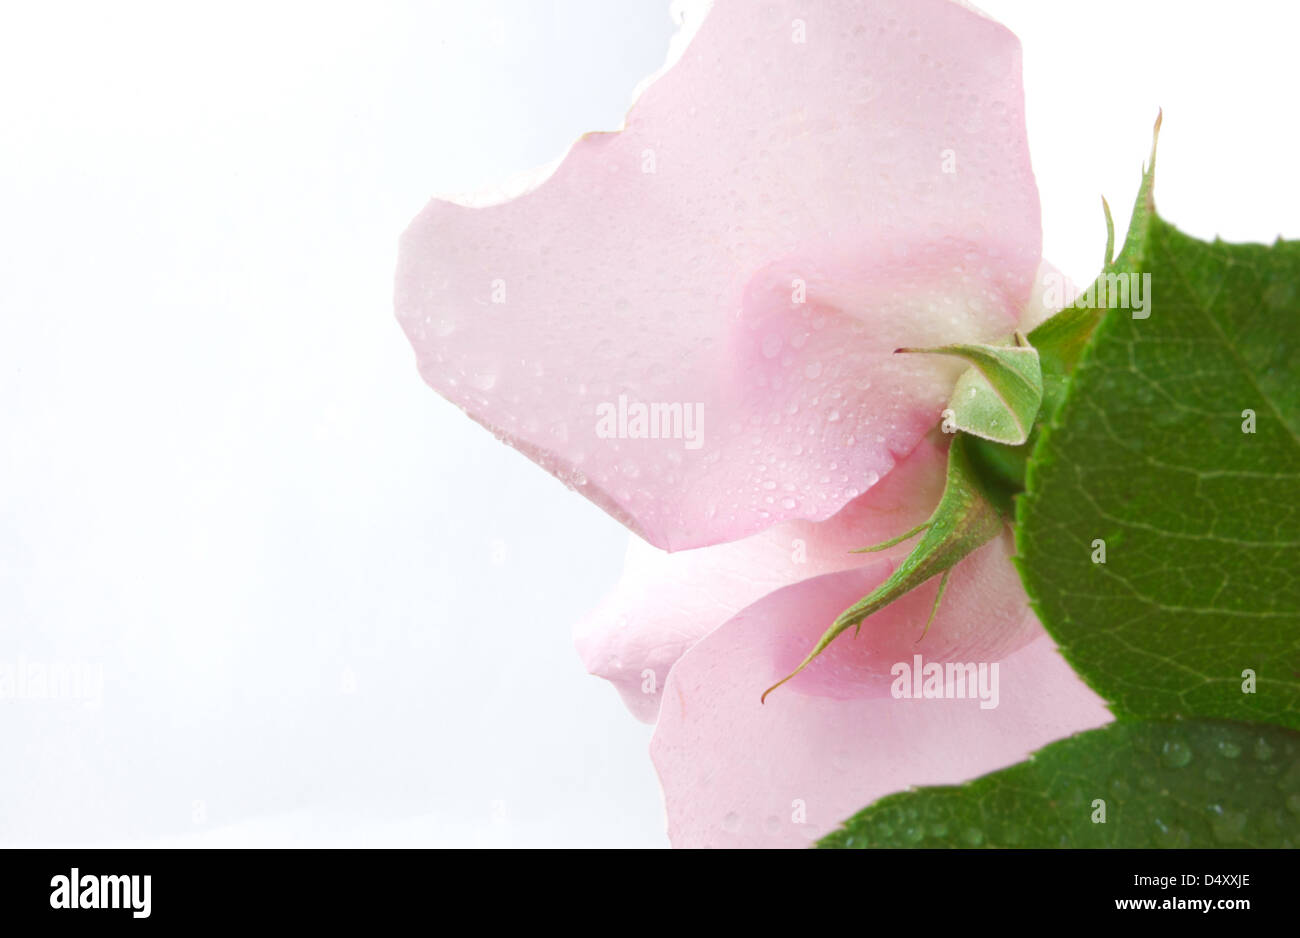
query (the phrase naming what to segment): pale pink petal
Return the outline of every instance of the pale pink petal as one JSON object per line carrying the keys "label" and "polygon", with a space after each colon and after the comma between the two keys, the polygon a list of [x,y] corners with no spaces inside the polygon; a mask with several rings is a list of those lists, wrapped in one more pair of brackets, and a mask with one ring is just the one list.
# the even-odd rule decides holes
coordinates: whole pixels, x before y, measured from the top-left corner
{"label": "pale pink petal", "polygon": [[[675,549],[739,539],[784,520],[827,520],[873,484],[933,426],[951,387],[955,365],[933,357],[890,355],[896,347],[993,338],[1009,334],[1028,300],[1040,249],[1039,208],[1025,141],[1018,41],[1002,27],[947,0],[817,3],[719,0],[678,62],[645,90],[620,133],[585,136],[544,183],[507,203],[477,209],[435,200],[403,235],[395,304],[427,382],[474,417],[658,546]],[[691,440],[683,423],[667,426],[670,439],[612,438],[597,432],[602,405],[617,409],[621,396],[629,405],[678,404],[703,418]]]}
{"label": "pale pink petal", "polygon": [[1067,304],[1074,302],[1079,292],[1078,287],[1062,272],[1048,261],[1041,261],[1029,301],[1022,312],[1019,327],[1026,334],[1058,312]]}
{"label": "pale pink petal", "polygon": [[[942,491],[947,450],[933,433],[879,485],[824,523],[788,522],[742,541],[669,555],[632,538],[623,577],[617,587],[576,630],[577,649],[587,670],[612,682],[636,718],[652,723],[657,715],[664,683],[673,665],[691,646],[746,607],[781,587],[829,572],[867,566],[871,571],[871,589],[884,580],[913,546],[913,540],[877,554],[852,554],[853,549],[886,540],[910,529],[930,515]],[[875,697],[889,688],[888,665],[917,646],[940,660],[973,653],[998,659],[1014,651],[1038,634],[1012,562],[1009,536],[973,555],[955,570],[950,585],[987,598],[980,619],[962,620],[943,606],[922,646],[917,645],[938,587],[937,579],[901,600],[896,613],[871,618],[872,641],[858,646],[843,675],[836,676],[850,645],[835,643],[790,688],[796,692]],[[797,666],[820,633],[835,617],[822,619],[815,634],[799,628],[777,650],[778,669],[787,674]],[[869,669],[858,653],[869,649],[872,655]]]}
{"label": "pale pink petal", "polygon": [[[913,632],[924,602],[908,597],[867,621],[858,639],[842,635],[830,649],[832,656],[759,703],[761,691],[784,673],[787,656],[823,622],[876,581],[877,572],[866,567],[804,581],[768,596],[692,647],[671,670],[651,750],[664,789],[671,840],[675,846],[804,847],[874,800],[907,787],[958,783],[1018,761],[1050,741],[1109,722],[1110,713],[1073,672],[1035,621],[1032,627],[1040,637],[998,663],[998,704],[983,710],[978,699],[895,699],[890,696],[842,698],[809,695],[809,687],[825,694],[842,682],[846,694],[859,692],[863,680],[854,669],[874,674],[890,660],[911,663],[917,653],[927,662],[942,657],[929,645],[940,621],[922,642],[909,646],[898,639]],[[948,649],[953,660],[990,663],[998,658],[983,652],[984,629],[1006,630],[999,590],[989,591],[977,577],[953,577],[939,615],[962,624],[966,639]]]}
{"label": "pale pink petal", "polygon": [[[881,557],[897,559],[911,550],[911,541],[870,558],[848,552],[854,548],[886,540],[926,519],[939,499],[946,462],[945,442],[931,434],[880,482],[826,522],[787,522],[742,540],[702,549],[667,554],[637,538],[630,538],[622,578],[612,593],[574,629],[579,653],[589,672],[612,681],[637,719],[652,723],[657,716],[664,678],[677,659],[700,638],[767,593],[802,579],[856,566]],[[1078,290],[1057,268],[1043,260],[1019,327],[1027,332],[1073,299]],[[1011,596],[1019,597],[1018,580],[1010,567],[989,572],[990,582],[1004,582]]]}
{"label": "pale pink petal", "polygon": [[632,713],[645,722],[655,721],[662,687],[672,665],[690,646],[741,610],[774,590],[806,578],[907,554],[912,542],[875,555],[852,554],[853,549],[881,542],[913,528],[930,515],[942,492],[946,461],[946,442],[932,433],[878,485],[825,522],[789,521],[742,540],[703,549],[669,553],[653,548],[638,538],[630,538],[623,576],[614,591],[576,629],[576,644],[587,671],[612,681]]}

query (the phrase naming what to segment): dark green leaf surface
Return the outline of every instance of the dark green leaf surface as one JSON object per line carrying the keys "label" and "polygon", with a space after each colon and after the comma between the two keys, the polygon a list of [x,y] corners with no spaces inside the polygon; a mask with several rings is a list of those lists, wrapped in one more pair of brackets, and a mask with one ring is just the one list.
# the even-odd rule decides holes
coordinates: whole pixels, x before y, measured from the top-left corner
{"label": "dark green leaf surface", "polygon": [[[1135,272],[1151,274],[1149,318],[1133,318],[1133,304],[1108,311],[1079,362],[1064,400],[1033,452],[1017,517],[1018,559],[1034,608],[1073,666],[1122,716],[1163,717],[1178,715],[1239,719],[1300,727],[1300,243],[1233,245],[1197,242],[1152,214],[1129,239]],[[1104,541],[1105,563],[1094,562]]]}
{"label": "dark green leaf surface", "polygon": [[960,786],[924,789],[890,796],[861,811],[818,845],[831,848],[902,847],[1294,847],[1300,843],[1300,734],[1278,728],[1221,721],[1120,722],[1051,744],[1027,761]]}

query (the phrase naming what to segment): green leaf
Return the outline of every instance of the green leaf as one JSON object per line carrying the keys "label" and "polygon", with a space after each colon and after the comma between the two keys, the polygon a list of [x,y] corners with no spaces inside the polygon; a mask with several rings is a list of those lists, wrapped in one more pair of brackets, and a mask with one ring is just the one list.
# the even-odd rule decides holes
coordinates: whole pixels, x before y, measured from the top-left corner
{"label": "green leaf", "polygon": [[1300,734],[1274,727],[1223,721],[1135,721],[1116,723],[1048,745],[1029,760],[959,786],[922,789],[888,796],[848,820],[842,828],[821,840],[818,846],[832,848],[972,846],[983,847],[1107,847],[1136,848],[1214,845],[1229,847],[1300,847]]}
{"label": "green leaf", "polygon": [[850,627],[860,627],[866,618],[937,575],[945,576],[934,605],[935,611],[941,599],[948,571],[964,557],[996,536],[1004,529],[1005,519],[974,477],[967,450],[969,437],[961,433],[950,444],[945,490],[931,517],[922,525],[886,542],[863,549],[859,552],[880,550],[924,532],[914,548],[889,578],[866,597],[840,615],[826,631],[795,670],[763,693],[762,699],[803,670],[837,637]]}
{"label": "green leaf", "polygon": [[1018,562],[1034,608],[1073,666],[1121,717],[1195,716],[1270,722],[1300,729],[1300,352],[1300,242],[1279,242],[1272,246],[1205,243],[1182,234],[1151,211],[1136,217],[1117,267],[1102,276],[1140,275],[1133,285],[1149,294],[1108,310],[1074,371],[1068,391],[1034,448],[1017,514]]}
{"label": "green leaf", "polygon": [[1028,440],[1043,399],[1043,383],[1038,352],[1017,332],[1015,345],[1007,346],[956,344],[933,348],[901,348],[896,352],[936,354],[962,358],[972,365],[958,379],[945,414],[945,430],[950,433],[958,430],[995,442],[1015,446]]}
{"label": "green leaf", "polygon": [[[1028,336],[1039,354],[1044,390],[1039,423],[1021,448],[971,440],[972,475],[987,489],[992,478],[1011,492],[1023,478],[1026,493],[1015,501],[1018,563],[1036,613],[1080,675],[1107,700],[1121,722],[1050,746],[1033,759],[963,786],[893,795],[864,810],[823,844],[827,846],[988,844],[1102,846],[1299,845],[1300,835],[1300,620],[1300,242],[1251,245],[1208,244],[1179,233],[1154,210],[1154,145],[1125,242],[1113,261],[1113,226],[1106,208],[1108,240],[1103,274],[1079,300]],[[1100,785],[1109,815],[1105,826],[1079,819],[1079,800]]]}

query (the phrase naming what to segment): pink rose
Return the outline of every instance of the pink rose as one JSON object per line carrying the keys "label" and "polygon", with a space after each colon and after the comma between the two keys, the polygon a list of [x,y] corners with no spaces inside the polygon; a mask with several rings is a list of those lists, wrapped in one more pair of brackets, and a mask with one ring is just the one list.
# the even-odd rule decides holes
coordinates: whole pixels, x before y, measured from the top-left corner
{"label": "pink rose", "polygon": [[[958,782],[1019,760],[1046,742],[1108,721],[1106,708],[1072,673],[1034,619],[1012,563],[1009,534],[984,546],[957,565],[933,625],[919,642],[938,584],[932,581],[867,620],[857,638],[846,635],[762,706],[759,694],[794,667],[836,615],[884,581],[909,545],[874,555],[848,552],[906,531],[928,516],[942,491],[947,437],[934,430],[961,365],[935,356],[894,356],[895,348],[996,341],[1041,318],[1039,206],[1025,139],[1018,41],[1005,28],[950,0],[800,3],[717,0],[678,60],[643,91],[620,133],[584,136],[542,184],[490,208],[433,201],[403,235],[395,307],[429,385],[659,549],[633,543],[623,583],[580,630],[578,645],[587,668],[614,682],[637,717],[657,723],[652,746],[676,846],[803,846],[879,796],[913,785]],[[998,664],[997,701],[895,699],[896,665],[920,654],[926,662]]]}

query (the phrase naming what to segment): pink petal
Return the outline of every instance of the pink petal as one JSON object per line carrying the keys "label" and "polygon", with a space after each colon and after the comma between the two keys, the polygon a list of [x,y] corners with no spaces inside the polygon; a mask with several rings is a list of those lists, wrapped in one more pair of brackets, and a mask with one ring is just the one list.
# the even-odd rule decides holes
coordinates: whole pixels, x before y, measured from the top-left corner
{"label": "pink petal", "polygon": [[613,682],[634,715],[647,723],[656,720],[663,683],[673,665],[687,649],[745,607],[778,588],[809,577],[905,555],[911,543],[871,556],[850,551],[892,538],[928,518],[942,492],[947,449],[933,433],[877,485],[826,522],[789,521],[737,542],[670,554],[651,547],[637,538],[630,539],[624,574],[616,588],[577,629],[576,641],[582,661],[590,672]]}
{"label": "pink petal", "polygon": [[[919,610],[907,598],[867,621],[858,639],[842,635],[831,648],[839,660],[815,662],[807,672],[759,703],[760,692],[785,672],[784,647],[795,643],[790,634],[812,635],[826,619],[868,588],[878,576],[872,568],[830,574],[787,587],[755,604],[690,649],[671,671],[651,749],[665,794],[671,841],[677,846],[804,847],[879,797],[912,786],[958,783],[1018,761],[1052,740],[1109,722],[1110,715],[1099,698],[1078,679],[1034,621],[1031,628],[1040,637],[999,663],[999,701],[995,709],[981,709],[979,700],[811,696],[809,688],[827,694],[841,681],[852,694],[862,686],[854,666],[871,675],[887,661],[940,660],[929,644],[941,623],[937,620],[928,638],[908,649],[897,639],[914,629]],[[1011,629],[996,591],[983,588],[978,578],[954,575],[939,616],[965,625],[965,638],[952,648],[958,661],[996,662],[995,649],[985,649],[982,628]]]}
{"label": "pink petal", "polygon": [[[664,682],[674,664],[690,647],[751,604],[789,584],[835,571],[869,566],[871,585],[828,617],[808,620],[809,627],[790,632],[774,653],[782,674],[792,672],[837,613],[883,582],[912,547],[912,540],[879,554],[857,554],[850,551],[900,535],[928,517],[940,497],[946,463],[946,449],[934,433],[878,485],[825,523],[788,522],[739,542],[674,554],[664,553],[632,538],[622,581],[576,631],[577,648],[587,671],[612,682],[635,717],[647,723],[657,719]],[[973,651],[997,661],[1039,634],[1027,608],[1019,578],[1011,563],[1010,537],[974,554],[955,570],[949,587],[988,597],[980,620],[961,620],[943,604],[921,647],[917,645],[939,585],[937,579],[899,601],[895,613],[872,617],[870,644],[836,642],[788,688],[795,692],[850,696],[879,696],[889,690],[889,665],[919,648],[939,660],[954,660]]]}
{"label": "pink petal", "polygon": [[[889,539],[929,517],[942,489],[947,452],[932,433],[879,483],[826,522],[786,522],[743,540],[691,551],[665,553],[636,538],[630,538],[623,576],[614,591],[574,630],[579,653],[589,672],[613,682],[635,717],[653,723],[658,714],[663,682],[672,665],[698,640],[771,591],[809,577],[855,567],[879,558],[899,559],[911,549],[911,542],[870,557],[849,553],[852,549]],[[1019,326],[1026,333],[1073,299],[1078,289],[1054,266],[1043,260]],[[989,572],[1015,596],[1020,595],[1010,567]],[[1024,634],[1024,642],[1037,634],[1036,630]]]}
{"label": "pink petal", "polygon": [[[995,338],[1009,333],[1028,299],[1040,249],[1039,208],[1024,137],[1019,44],[1006,29],[947,0],[801,3],[719,0],[678,63],[647,88],[619,133],[585,136],[544,184],[505,204],[477,209],[435,200],[413,223],[402,240],[395,304],[426,382],[658,547],[677,549],[742,538],[783,520],[826,520],[874,484],[935,424],[956,368],[935,358],[890,355],[895,347]],[[621,397],[630,405],[682,405],[703,418],[697,447],[682,424],[667,427],[669,439],[608,438],[597,431],[602,405],[617,409]]]}

